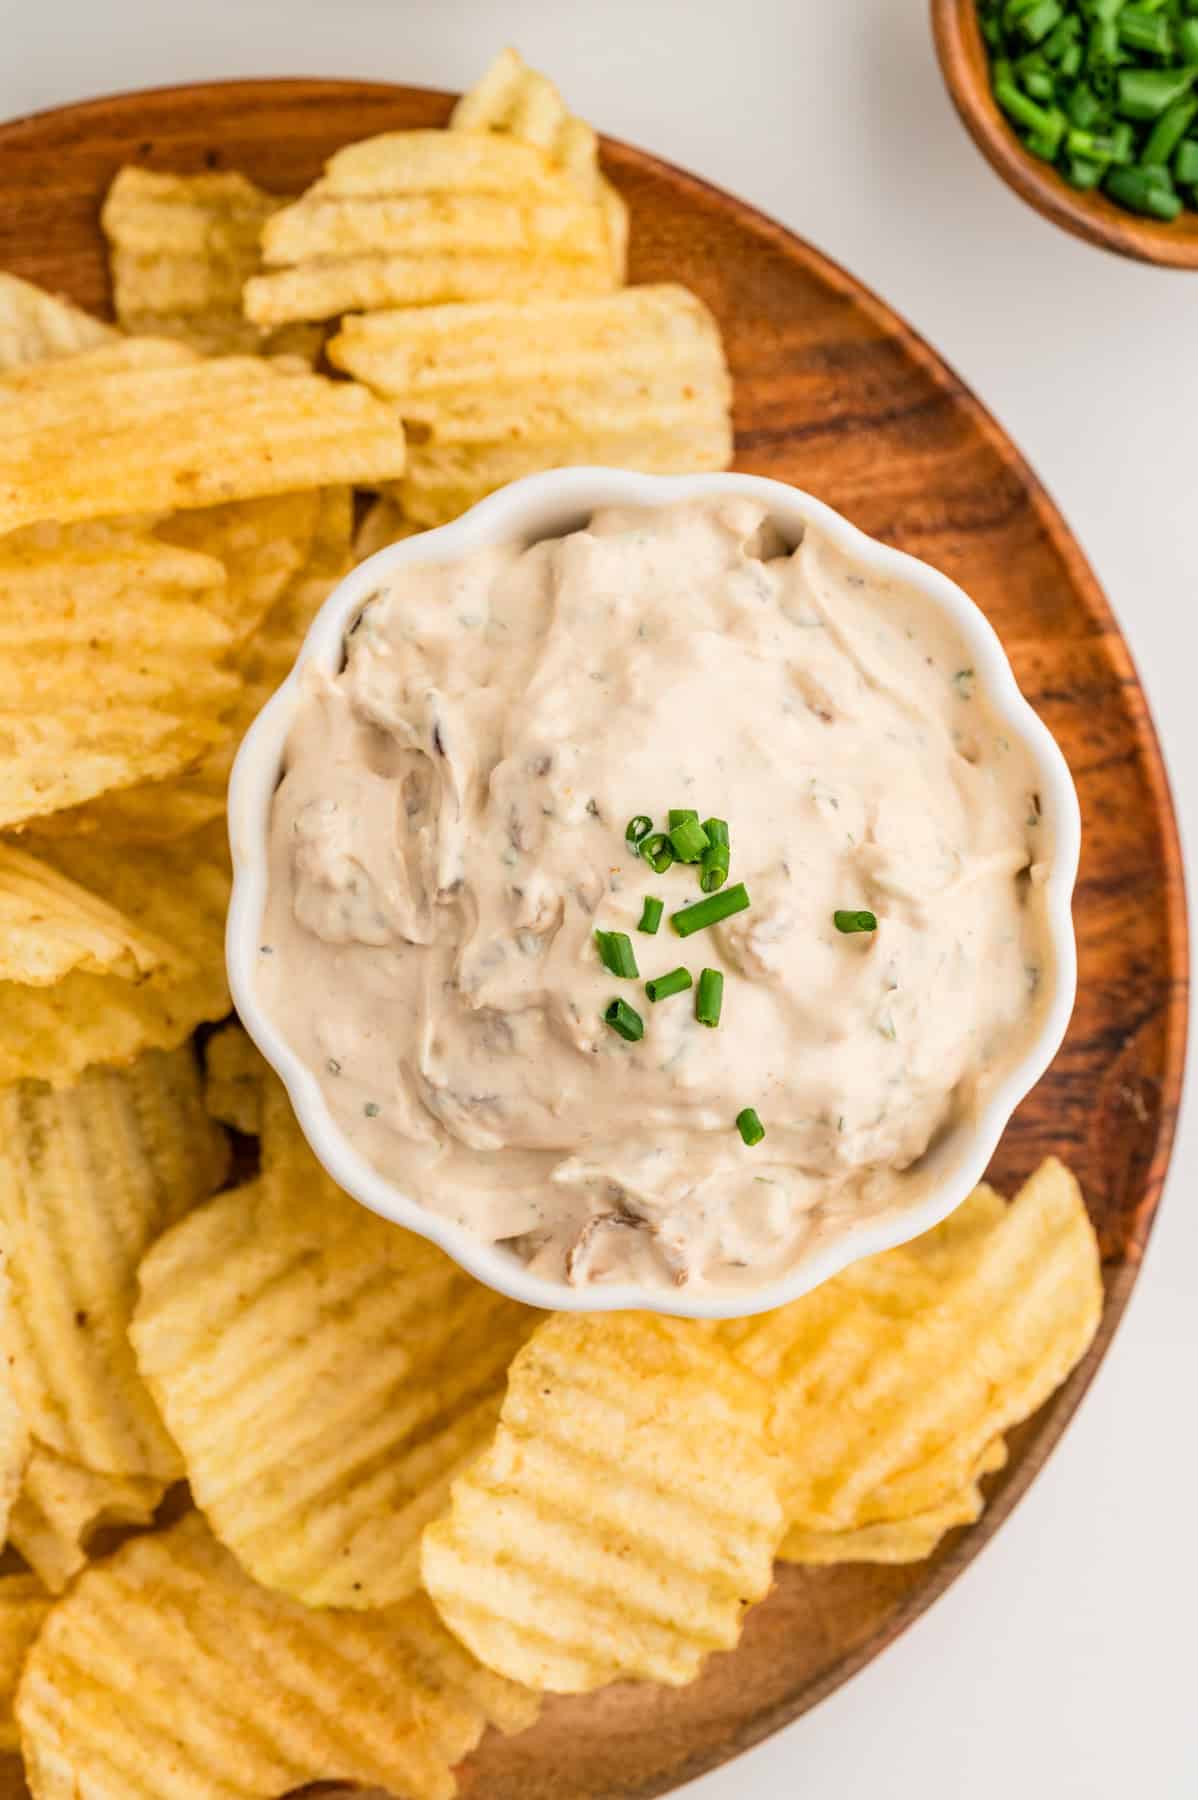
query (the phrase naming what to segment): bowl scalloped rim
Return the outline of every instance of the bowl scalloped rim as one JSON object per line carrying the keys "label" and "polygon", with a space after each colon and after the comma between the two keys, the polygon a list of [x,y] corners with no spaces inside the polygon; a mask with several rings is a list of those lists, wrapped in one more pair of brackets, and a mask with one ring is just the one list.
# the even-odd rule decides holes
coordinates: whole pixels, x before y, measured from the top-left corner
{"label": "bowl scalloped rim", "polygon": [[[552,1310],[603,1311],[635,1309],[672,1316],[712,1319],[757,1314],[799,1297],[859,1259],[901,1245],[944,1221],[981,1180],[1012,1112],[1045,1072],[1065,1036],[1076,994],[1077,964],[1071,905],[1080,852],[1080,808],[1065,757],[1020,690],[996,632],[974,602],[951,579],[909,554],[875,540],[814,496],[771,478],[733,473],[657,477],[595,466],[532,474],[492,494],[450,524],[409,537],[379,551],[344,576],[315,617],[290,673],[250,726],[236,757],[230,781],[228,812],[234,878],[226,931],[226,953],[231,991],[242,1025],[283,1082],[310,1148],[336,1182],[370,1210],[434,1242],[478,1280],[528,1305]],[[401,566],[446,562],[500,541],[532,541],[576,528],[602,505],[648,506],[731,494],[759,499],[791,543],[810,525],[883,577],[907,582],[946,614],[970,644],[980,689],[1036,760],[1046,828],[1053,838],[1044,909],[1052,953],[1053,986],[1039,1033],[991,1090],[980,1114],[948,1132],[929,1156],[948,1161],[946,1150],[961,1138],[950,1167],[918,1202],[857,1223],[800,1260],[785,1276],[759,1288],[697,1291],[618,1284],[576,1288],[529,1272],[513,1252],[488,1243],[408,1198],[354,1149],[330,1115],[318,1081],[266,1015],[253,990],[266,890],[268,817],[299,695],[299,672],[313,661],[332,671],[341,666],[345,630],[382,579]]]}

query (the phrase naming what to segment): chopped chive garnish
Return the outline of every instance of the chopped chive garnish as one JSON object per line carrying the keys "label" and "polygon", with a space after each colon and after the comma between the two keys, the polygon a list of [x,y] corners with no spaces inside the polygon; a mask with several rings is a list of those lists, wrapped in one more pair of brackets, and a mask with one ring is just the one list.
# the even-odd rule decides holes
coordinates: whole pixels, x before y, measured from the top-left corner
{"label": "chopped chive garnish", "polygon": [[721,971],[705,967],[701,973],[696,996],[695,1017],[699,1023],[712,1028],[719,1026],[722,1007],[724,977]]}
{"label": "chopped chive garnish", "polygon": [[1117,77],[1115,110],[1126,117],[1135,120],[1154,120],[1193,86],[1197,71],[1190,66],[1176,69],[1149,69],[1141,68],[1121,69]]}
{"label": "chopped chive garnish", "polygon": [[737,1115],[736,1124],[743,1141],[746,1145],[751,1147],[762,1141],[766,1133],[755,1108],[749,1107],[744,1109]]}
{"label": "chopped chive garnish", "polygon": [[693,809],[670,809],[668,813],[668,825],[671,833],[676,826],[689,822],[698,822],[698,812]]}
{"label": "chopped chive garnish", "polygon": [[652,820],[646,815],[637,815],[628,821],[625,834],[626,840],[630,845],[639,846],[642,842],[652,831]]}
{"label": "chopped chive garnish", "polygon": [[624,932],[595,930],[594,937],[601,961],[610,972],[623,979],[636,979],[640,975],[630,938]]}
{"label": "chopped chive garnish", "polygon": [[671,914],[671,923],[676,933],[684,937],[714,925],[748,908],[752,901],[742,882]]}
{"label": "chopped chive garnish", "polygon": [[1182,210],[1182,199],[1177,195],[1167,168],[1154,165],[1145,167],[1121,168],[1113,169],[1107,176],[1105,185],[1107,193],[1127,209],[1140,214],[1170,223]]}
{"label": "chopped chive garnish", "polygon": [[605,1023],[609,1026],[628,1042],[637,1042],[642,1039],[644,1032],[644,1024],[640,1015],[621,998],[612,1000],[603,1015]]}
{"label": "chopped chive garnish", "polygon": [[837,930],[844,934],[871,933],[877,930],[877,919],[873,912],[866,910],[836,910],[833,915],[833,921]]}
{"label": "chopped chive garnish", "polygon": [[1198,0],[976,0],[979,28],[988,53],[992,94],[1029,153],[1053,163],[1065,181],[1082,190],[1099,190],[1126,210],[1168,223],[1185,208],[1198,213],[1198,186],[1191,157],[1179,155],[1198,116]]}
{"label": "chopped chive garnish", "polygon": [[709,838],[709,848],[704,851],[701,861],[700,885],[703,893],[712,893],[721,888],[728,877],[730,861],[730,842],[727,822],[721,819],[711,818],[703,822],[703,828]]}
{"label": "chopped chive garnish", "polygon": [[662,833],[656,833],[644,839],[639,846],[642,857],[656,873],[661,874],[666,872],[674,862],[674,852],[668,836]]}
{"label": "chopped chive garnish", "polygon": [[685,967],[679,966],[665,975],[650,979],[644,985],[650,1002],[655,1003],[690,989],[693,984],[691,974]]}
{"label": "chopped chive garnish", "polygon": [[671,826],[669,837],[676,859],[687,864],[699,862],[709,843],[707,834],[696,818],[683,820],[679,824]]}
{"label": "chopped chive garnish", "polygon": [[638,925],[638,931],[652,935],[657,933],[664,911],[664,902],[655,896],[646,896],[643,905],[642,915]]}

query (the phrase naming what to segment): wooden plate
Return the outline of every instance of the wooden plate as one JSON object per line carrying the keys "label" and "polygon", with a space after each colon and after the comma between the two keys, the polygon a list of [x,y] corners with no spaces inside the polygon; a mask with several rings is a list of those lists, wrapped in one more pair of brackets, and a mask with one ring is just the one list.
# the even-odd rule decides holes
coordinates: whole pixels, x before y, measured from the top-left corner
{"label": "wooden plate", "polygon": [[[1024,689],[1067,752],[1081,795],[1085,840],[1076,908],[1080,945],[1080,998],[1069,1037],[1052,1070],[1018,1112],[997,1154],[991,1177],[1008,1191],[1050,1151],[1078,1170],[1102,1241],[1108,1304],[1097,1344],[1066,1387],[1018,1433],[980,1524],[953,1534],[932,1561],[907,1568],[783,1569],[772,1598],[751,1614],[741,1649],[712,1659],[705,1677],[689,1690],[623,1687],[583,1700],[551,1701],[536,1729],[512,1741],[489,1740],[463,1771],[463,1790],[478,1800],[568,1800],[660,1794],[728,1758],[809,1708],[883,1648],[944,1589],[1007,1515],[1057,1440],[1108,1345],[1135,1278],[1165,1173],[1178,1103],[1186,1026],[1187,930],[1176,828],[1156,737],[1131,659],[1102,592],[1050,499],[1009,440],[949,369],[887,307],[809,246],[737,200],[637,150],[607,143],[606,166],[632,205],[632,278],[683,280],[706,299],[722,321],[736,382],[737,467],[795,483],[822,497],[865,529],[944,568],[982,605],[1000,633]],[[338,145],[384,129],[442,124],[449,96],[383,85],[299,80],[206,85],[109,98],[15,122],[0,130],[0,264],[92,308],[108,310],[97,206],[112,174],[126,160],[165,170],[236,167],[277,192],[299,191]]]}

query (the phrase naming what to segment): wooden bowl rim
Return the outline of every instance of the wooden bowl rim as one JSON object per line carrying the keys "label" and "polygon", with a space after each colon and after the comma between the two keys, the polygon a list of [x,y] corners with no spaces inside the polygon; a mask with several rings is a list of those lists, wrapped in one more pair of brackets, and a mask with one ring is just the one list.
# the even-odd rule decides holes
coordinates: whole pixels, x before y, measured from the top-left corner
{"label": "wooden bowl rim", "polygon": [[933,35],[940,69],[957,112],[978,149],[1001,178],[1043,216],[1080,239],[1130,259],[1175,269],[1198,269],[1198,213],[1183,214],[1174,224],[1140,218],[1118,207],[1099,191],[1074,190],[1053,168],[1024,149],[994,100],[988,81],[977,78],[977,56],[986,57],[977,23],[976,0],[930,0]]}

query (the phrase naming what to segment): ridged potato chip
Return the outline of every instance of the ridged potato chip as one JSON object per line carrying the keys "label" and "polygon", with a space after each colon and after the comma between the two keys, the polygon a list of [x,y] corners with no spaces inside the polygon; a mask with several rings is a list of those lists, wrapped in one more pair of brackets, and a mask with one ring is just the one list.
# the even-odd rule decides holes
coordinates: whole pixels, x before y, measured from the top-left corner
{"label": "ridged potato chip", "polygon": [[[376,1607],[402,1599],[418,1585],[417,1548],[422,1527],[438,1511],[461,1460],[482,1447],[495,1423],[509,1361],[539,1316],[475,1282],[432,1245],[371,1214],[335,1187],[306,1148],[277,1078],[263,1076],[262,1178],[199,1209],[155,1245],[140,1268],[141,1295],[130,1331],[140,1370],[184,1456],[193,1495],[215,1531],[256,1579],[315,1606]],[[252,1116],[243,1091],[238,1115]]]}
{"label": "ridged potato chip", "polygon": [[96,1533],[110,1526],[149,1526],[165,1491],[165,1481],[150,1476],[100,1473],[56,1455],[38,1444],[34,1446],[10,1520],[9,1539],[51,1593],[61,1593],[87,1561],[88,1547]]}
{"label": "ridged potato chip", "polygon": [[127,165],[116,174],[101,209],[101,224],[107,239],[115,310],[126,331],[179,339],[206,354],[258,351],[265,335],[242,312],[242,286],[261,267],[260,242],[263,223],[287,201],[262,191],[242,173],[215,170],[185,177]]}
{"label": "ridged potato chip", "polygon": [[393,496],[385,495],[374,501],[363,518],[355,534],[353,552],[355,565],[389,545],[420,533],[424,529],[405,517],[397,501]]}
{"label": "ridged potato chip", "polygon": [[102,900],[27,852],[0,840],[0,980],[41,986],[54,983],[76,968],[135,981],[177,960],[169,942],[139,925]]}
{"label": "ridged potato chip", "polygon": [[268,1066],[245,1031],[237,1023],[230,1023],[213,1033],[205,1045],[204,1103],[211,1117],[247,1135],[256,1136],[261,1132],[264,1092],[271,1078]]}
{"label": "ridged potato chip", "polygon": [[226,585],[217,610],[238,645],[248,639],[302,568],[310,554],[320,517],[321,499],[319,489],[269,496],[177,514],[157,527],[155,535],[163,541],[215,557],[226,570]]}
{"label": "ridged potato chip", "polygon": [[1102,1290],[1097,1244],[1077,1182],[1062,1164],[1050,1158],[998,1214],[991,1190],[979,1190],[949,1222],[911,1244],[858,1266],[778,1311],[721,1326],[720,1337],[771,1387],[774,1431],[784,1459],[784,1499],[790,1524],[836,1533],[925,1514],[968,1485],[980,1457],[996,1437],[1035,1410],[1062,1382],[1090,1344],[1101,1314]]}
{"label": "ridged potato chip", "polygon": [[112,327],[54,295],[11,274],[0,271],[0,373],[29,364],[72,355],[114,339],[118,335]]}
{"label": "ridged potato chip", "polygon": [[[33,1450],[31,1435],[18,1399],[13,1373],[9,1365],[5,1363],[0,1368],[0,1546],[6,1539],[12,1510],[17,1501],[22,1480]],[[6,1281],[0,1296],[0,1316],[7,1314],[12,1305]]]}
{"label": "ridged potato chip", "polygon": [[683,287],[663,284],[625,289],[609,295],[520,305],[501,300],[473,306],[430,307],[347,318],[328,346],[329,360],[385,395],[414,428],[407,474],[397,491],[406,517],[417,524],[441,524],[507,481],[546,467],[605,462],[651,472],[723,469],[731,459],[730,384],[717,325],[704,305]]}
{"label": "ridged potato chip", "polygon": [[323,176],[297,202],[272,216],[262,231],[263,258],[269,270],[246,283],[244,303],[248,317],[261,326],[334,317],[346,311],[544,293],[601,291],[615,284],[608,218],[597,197],[560,168],[540,147],[490,133],[408,131],[385,134],[341,149],[328,161]]}
{"label": "ridged potato chip", "polygon": [[930,1556],[949,1529],[974,1523],[984,1510],[985,1501],[979,1483],[981,1477],[1002,1467],[1006,1460],[1005,1442],[998,1437],[979,1460],[973,1479],[929,1510],[904,1518],[880,1521],[840,1532],[820,1531],[797,1524],[790,1527],[778,1553],[780,1560],[816,1566],[853,1562],[897,1564],[919,1561]]}
{"label": "ridged potato chip", "polygon": [[[148,338],[126,340],[115,370],[109,346],[0,377],[0,533],[44,519],[63,521],[133,512],[166,512],[337,483],[375,484],[400,476],[404,465],[403,433],[394,410],[360,386],[279,367],[264,359],[235,356],[200,359],[182,345]],[[154,353],[131,370],[129,353],[135,345]]]}
{"label": "ridged potato chip", "polygon": [[685,1323],[644,1314],[558,1314],[543,1323],[512,1364],[500,1426],[486,1451],[453,1485],[450,1511],[424,1532],[421,1564],[423,1583],[450,1629],[488,1666],[535,1689],[581,1693],[625,1677],[680,1685],[695,1678],[707,1653],[736,1644],[746,1606],[766,1595],[784,1526],[774,1462],[767,1446],[768,1393],[710,1336]]}
{"label": "ridged potato chip", "polygon": [[0,1088],[0,1241],[6,1252],[12,1294],[0,1330],[19,1409],[37,1442],[92,1470],[168,1481],[182,1474],[182,1462],[139,1375],[128,1335],[138,1265],[150,1243],[219,1185],[227,1165],[227,1140],[204,1111],[194,1055],[187,1046],[171,1054],[148,1053],[126,1070],[89,1069],[73,1088],[57,1092],[34,1082]]}
{"label": "ridged potato chip", "polygon": [[501,133],[543,149],[589,196],[597,200],[603,214],[612,267],[619,285],[625,277],[628,230],[627,208],[615,189],[600,175],[596,134],[589,124],[569,112],[556,86],[545,75],[528,67],[518,53],[510,47],[503,50],[473,88],[458,101],[451,116],[450,130]]}
{"label": "ridged potato chip", "polygon": [[234,702],[240,683],[225,663],[233,638],[219,617],[226,585],[225,567],[213,557],[161,542],[136,528],[41,526],[0,538],[0,826],[17,824],[121,786],[172,772],[228,735],[221,716]]}
{"label": "ridged potato chip", "polygon": [[13,1708],[17,1687],[28,1654],[52,1605],[52,1597],[34,1573],[14,1572],[0,1576],[0,1752],[15,1753],[19,1750],[19,1739]]}
{"label": "ridged potato chip", "polygon": [[423,1595],[384,1612],[314,1612],[254,1583],[193,1513],[168,1531],[136,1538],[104,1563],[88,1569],[52,1611],[26,1660],[15,1709],[31,1786],[41,1800],[267,1800],[317,1780],[338,1780],[382,1787],[409,1800],[451,1800],[457,1789],[452,1767],[475,1747],[489,1722],[510,1733],[533,1722],[537,1698],[481,1669],[443,1627]]}
{"label": "ridged potato chip", "polygon": [[47,987],[0,981],[0,1083],[35,1080],[63,1088],[91,1064],[127,1062],[148,1048],[171,1049],[183,1042],[198,1024],[223,1017],[231,1009],[224,960],[224,926],[231,881],[228,847],[222,822],[161,845],[127,845],[117,857],[101,839],[81,836],[39,839],[39,856],[60,873],[118,910],[132,925],[172,944],[172,962],[138,983],[77,968]]}
{"label": "ridged potato chip", "polygon": [[[224,816],[226,793],[233,759],[245,730],[290,669],[316,612],[351,565],[352,492],[344,486],[316,490],[316,518],[304,561],[255,630],[232,653],[241,685],[232,709],[223,718],[227,734],[223,742],[181,775],[104,794],[80,807],[53,815],[39,825],[56,836],[65,833],[100,834],[110,842],[153,843],[179,838]],[[171,529],[212,515],[202,512],[173,519]]]}

